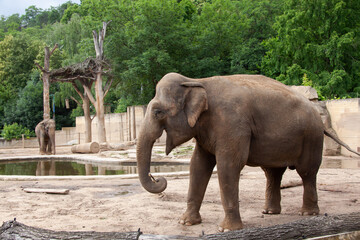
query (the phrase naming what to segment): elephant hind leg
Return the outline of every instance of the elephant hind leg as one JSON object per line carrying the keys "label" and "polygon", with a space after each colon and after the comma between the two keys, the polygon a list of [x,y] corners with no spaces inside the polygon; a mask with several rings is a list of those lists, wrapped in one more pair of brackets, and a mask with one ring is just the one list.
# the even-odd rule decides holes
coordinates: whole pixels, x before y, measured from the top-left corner
{"label": "elephant hind leg", "polygon": [[280,214],[281,210],[281,197],[280,186],[283,174],[285,172],[286,168],[286,167],[282,168],[261,168],[264,170],[267,180],[265,196],[266,199],[264,209],[262,213],[267,214]]}
{"label": "elephant hind leg", "polygon": [[300,211],[301,216],[302,215],[319,215],[318,199],[316,185],[316,174],[317,170],[315,173],[307,173],[299,171],[298,172],[299,174],[301,178],[302,178],[304,191],[303,196],[303,205]]}
{"label": "elephant hind leg", "polygon": [[300,211],[300,215],[315,215],[319,214],[317,190],[316,182],[317,176],[316,176],[320,166],[322,157],[323,134],[316,139],[312,141],[305,141],[304,150],[301,159],[301,164],[296,166],[296,170],[302,179],[304,192],[303,193],[303,205]]}

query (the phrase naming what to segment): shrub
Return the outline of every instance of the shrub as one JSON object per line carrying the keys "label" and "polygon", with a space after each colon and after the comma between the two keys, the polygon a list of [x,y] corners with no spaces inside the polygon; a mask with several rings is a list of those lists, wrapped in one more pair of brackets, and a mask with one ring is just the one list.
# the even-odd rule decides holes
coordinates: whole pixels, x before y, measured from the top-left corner
{"label": "shrub", "polygon": [[34,135],[30,130],[23,126],[16,123],[10,124],[12,125],[5,124],[1,134],[3,138],[7,140],[16,139],[20,139],[22,136],[23,133],[26,138],[28,138]]}

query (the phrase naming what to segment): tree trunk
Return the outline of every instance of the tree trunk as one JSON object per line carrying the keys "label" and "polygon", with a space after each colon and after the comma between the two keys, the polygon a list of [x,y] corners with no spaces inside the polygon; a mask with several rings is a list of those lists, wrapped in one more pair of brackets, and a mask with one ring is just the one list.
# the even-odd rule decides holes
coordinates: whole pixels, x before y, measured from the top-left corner
{"label": "tree trunk", "polygon": [[43,119],[50,119],[50,104],[49,97],[50,77],[50,58],[52,54],[56,49],[59,45],[55,44],[54,48],[50,51],[49,47],[45,47],[44,65],[43,69],[38,63],[35,63],[39,68],[42,72],[43,76],[42,78],[43,82],[43,109],[44,107]]}
{"label": "tree trunk", "polygon": [[6,240],[21,239],[34,239],[38,240],[57,239],[70,239],[74,240],[79,239],[95,239],[93,240],[100,239],[137,239],[141,232],[128,232],[124,233],[108,232],[95,232],[91,231],[87,232],[72,232],[58,231],[54,231],[43,229],[27,226],[23,224],[16,221],[9,221],[4,223],[0,228],[0,239]]}
{"label": "tree trunk", "polygon": [[[98,139],[99,143],[103,143],[106,142],[105,120],[104,115],[104,94],[102,76],[102,66],[98,62],[95,83],[96,102],[95,106],[98,120]],[[96,31],[93,31],[93,35],[94,45],[96,53],[96,58],[99,62],[103,61],[104,57],[104,48],[103,46],[104,40],[106,33],[106,28],[108,23],[104,22],[103,23],[103,27],[102,29],[99,33],[99,35],[97,35]]]}
{"label": "tree trunk", "polygon": [[318,216],[305,218],[301,220],[285,224],[261,228],[251,228],[238,231],[208,235],[203,236],[203,239],[213,240],[214,239],[218,240],[225,239],[244,239],[251,240],[260,239],[264,240],[283,239],[303,239],[334,234],[357,231],[354,235],[360,236],[360,212],[356,213],[352,213],[335,216]]}
{"label": "tree trunk", "polygon": [[44,67],[43,76],[43,106],[44,110],[43,115],[43,119],[50,119],[50,107],[49,97],[50,77],[49,69],[50,61],[50,57],[51,53],[50,52],[49,47],[45,47]]}
{"label": "tree trunk", "polygon": [[[141,234],[140,229],[136,232],[127,232],[123,233],[109,232],[76,232],[54,231],[27,226],[16,221],[10,221],[4,222],[0,229],[0,239],[8,240],[13,239],[83,239],[171,239],[218,239],[245,239],[249,240],[256,239],[268,240],[277,239],[281,240],[290,239],[302,239],[344,233],[348,239],[359,239],[360,235],[360,212],[333,216],[325,216],[307,217],[301,220],[285,224],[262,228],[252,228],[222,233],[207,235],[203,235],[198,237],[162,235]],[[336,239],[344,239],[342,238],[333,238]]]}
{"label": "tree trunk", "polygon": [[90,101],[87,95],[85,93],[83,99],[83,106],[85,125],[85,143],[88,143],[92,141],[92,119],[90,113]]}
{"label": "tree trunk", "polygon": [[100,149],[100,147],[98,143],[96,142],[91,142],[89,143],[85,143],[72,146],[71,150],[73,154],[74,153],[98,153]]}
{"label": "tree trunk", "polygon": [[105,125],[104,106],[104,95],[102,87],[102,84],[101,67],[99,67],[98,72],[96,78],[95,86],[96,98],[96,109],[98,121],[98,139],[99,143],[103,143],[106,142],[106,134]]}

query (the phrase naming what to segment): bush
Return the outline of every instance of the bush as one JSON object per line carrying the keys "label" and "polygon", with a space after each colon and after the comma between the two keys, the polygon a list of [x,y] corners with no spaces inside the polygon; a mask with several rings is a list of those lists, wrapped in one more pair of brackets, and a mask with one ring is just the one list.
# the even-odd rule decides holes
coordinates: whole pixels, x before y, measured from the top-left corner
{"label": "bush", "polygon": [[3,138],[7,140],[16,139],[20,139],[22,136],[23,133],[26,138],[28,138],[35,135],[28,129],[16,123],[10,124],[12,125],[5,124],[1,134]]}

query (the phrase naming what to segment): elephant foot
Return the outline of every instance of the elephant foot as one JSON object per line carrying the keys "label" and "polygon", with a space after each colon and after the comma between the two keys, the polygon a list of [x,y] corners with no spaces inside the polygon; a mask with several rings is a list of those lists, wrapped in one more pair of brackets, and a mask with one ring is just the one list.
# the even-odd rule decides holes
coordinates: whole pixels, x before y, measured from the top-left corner
{"label": "elephant foot", "polygon": [[306,209],[302,208],[299,213],[299,215],[304,216],[318,215],[319,213],[320,212],[318,207],[316,207],[312,209]]}
{"label": "elephant foot", "polygon": [[41,151],[40,150],[40,155],[46,155],[48,153]]}
{"label": "elephant foot", "polygon": [[182,216],[179,221],[180,224],[188,226],[199,224],[203,221],[202,220],[200,215],[197,211],[197,213],[194,213],[186,211]]}
{"label": "elephant foot", "polygon": [[231,221],[225,218],[221,225],[220,224],[219,229],[218,227],[219,232],[226,232],[230,231],[239,230],[243,228],[243,225],[241,220],[237,221]]}
{"label": "elephant foot", "polygon": [[268,207],[270,208],[266,208],[261,212],[264,214],[280,214],[281,212],[281,208],[274,208]]}

